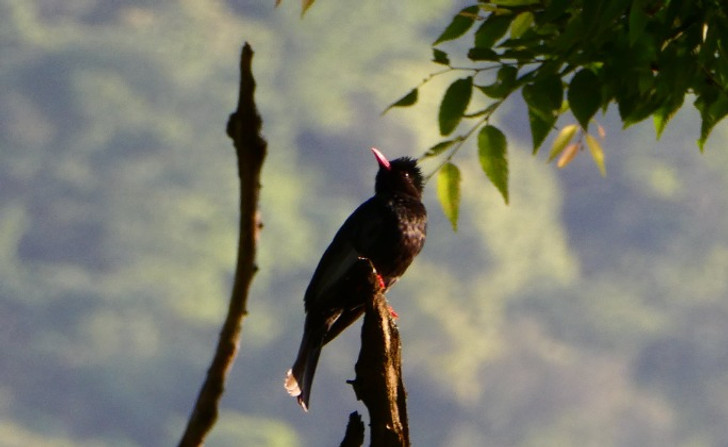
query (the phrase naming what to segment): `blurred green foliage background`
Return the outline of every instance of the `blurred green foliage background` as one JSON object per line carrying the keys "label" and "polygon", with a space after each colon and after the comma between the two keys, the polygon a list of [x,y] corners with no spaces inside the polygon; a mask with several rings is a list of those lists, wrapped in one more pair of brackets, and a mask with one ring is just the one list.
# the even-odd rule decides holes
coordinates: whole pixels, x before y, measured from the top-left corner
{"label": "blurred green foliage background", "polygon": [[[210,1],[0,0],[0,352],[0,446],[155,446],[176,444],[211,357],[229,292],[236,244],[237,181],[234,152],[223,130],[237,98],[238,56],[244,40],[255,49],[254,70],[270,155],[264,168],[259,266],[243,331],[242,349],[223,400],[222,416],[207,446],[334,446],[342,439],[349,411],[363,409],[344,380],[352,377],[359,336],[356,326],[324,350],[308,416],[282,390],[283,375],[296,353],[303,322],[302,293],[322,251],[345,216],[371,193],[376,165],[367,148],[377,146],[390,156],[418,155],[437,140],[436,111],[440,98],[423,91],[416,109],[379,112],[433,70],[429,45],[464,2],[450,0],[320,1],[301,19],[296,1],[273,10],[273,1],[245,0]],[[727,446],[728,432],[728,156],[726,124],[717,126],[702,156],[694,149],[699,117],[692,109],[679,113],[657,144],[650,124],[623,130],[612,112],[599,119],[609,134],[604,144],[609,175],[602,180],[588,156],[580,156],[563,172],[531,156],[525,105],[515,103],[498,125],[522,139],[510,142],[511,205],[507,206],[482,175],[473,149],[458,154],[464,180],[459,231],[453,234],[429,185],[425,195],[431,218],[427,247],[389,296],[400,316],[413,443],[422,446]],[[448,79],[428,91],[441,92]]]}

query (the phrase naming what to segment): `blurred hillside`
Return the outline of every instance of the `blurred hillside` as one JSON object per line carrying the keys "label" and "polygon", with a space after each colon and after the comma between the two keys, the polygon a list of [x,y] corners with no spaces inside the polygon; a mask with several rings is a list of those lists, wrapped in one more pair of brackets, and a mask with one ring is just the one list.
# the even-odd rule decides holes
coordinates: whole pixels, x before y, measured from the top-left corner
{"label": "blurred hillside", "polygon": [[[257,93],[270,154],[264,169],[261,252],[242,345],[209,446],[301,446],[338,445],[350,411],[360,409],[348,384],[358,350],[358,325],[324,350],[307,416],[282,389],[283,375],[297,351],[303,320],[302,294],[322,251],[345,216],[372,193],[376,165],[367,148],[377,145],[389,156],[418,155],[437,140],[435,86],[422,92],[421,105],[380,116],[380,111],[431,72],[429,44],[464,1],[443,0],[350,2],[320,1],[300,20],[297,1],[272,9],[273,1],[245,0],[212,1],[0,0],[0,337],[0,446],[159,446],[176,444],[209,362],[229,292],[236,242],[237,182],[234,153],[223,129],[237,98],[238,55],[244,40],[253,45]],[[417,446],[728,446],[728,195],[728,126],[718,125],[702,155],[694,145],[700,127],[694,109],[681,111],[657,143],[649,124],[623,130],[614,115],[603,116],[608,176],[602,179],[588,156],[580,156],[563,172],[530,155],[525,109],[517,102],[498,125],[521,138],[510,142],[511,203],[508,207],[480,172],[472,149],[459,154],[464,180],[460,228],[455,234],[442,216],[430,184],[425,195],[431,218],[427,247],[389,297],[400,315],[412,437]]]}

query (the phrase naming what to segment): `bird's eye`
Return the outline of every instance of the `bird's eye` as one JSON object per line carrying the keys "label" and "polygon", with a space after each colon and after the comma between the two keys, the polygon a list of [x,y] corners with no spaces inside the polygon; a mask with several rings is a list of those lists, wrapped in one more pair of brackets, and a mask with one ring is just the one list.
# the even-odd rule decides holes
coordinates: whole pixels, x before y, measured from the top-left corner
{"label": "bird's eye", "polygon": [[409,172],[405,172],[404,175],[405,178],[409,178],[410,177],[410,173]]}

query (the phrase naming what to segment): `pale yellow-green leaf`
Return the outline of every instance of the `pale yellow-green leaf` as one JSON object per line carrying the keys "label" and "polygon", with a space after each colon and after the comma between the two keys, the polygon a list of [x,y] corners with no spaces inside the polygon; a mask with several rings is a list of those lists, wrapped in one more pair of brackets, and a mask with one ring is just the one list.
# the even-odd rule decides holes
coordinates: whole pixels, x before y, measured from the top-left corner
{"label": "pale yellow-green leaf", "polygon": [[548,162],[550,162],[558,156],[560,155],[571,141],[576,133],[579,127],[577,124],[572,124],[564,127],[558,134],[554,141],[548,158]]}
{"label": "pale yellow-green leaf", "polygon": [[445,216],[449,219],[454,231],[456,231],[458,218],[460,197],[460,172],[456,165],[448,162],[439,170],[437,181],[437,192],[439,200]]}
{"label": "pale yellow-green leaf", "polygon": [[585,134],[586,142],[592,156],[601,174],[604,178],[606,175],[606,169],[604,159],[604,154],[601,146],[597,139],[589,134]]}
{"label": "pale yellow-green leaf", "polygon": [[516,16],[511,24],[510,30],[510,34],[511,38],[516,39],[522,36],[529,28],[533,24],[534,18],[533,13],[529,12],[522,12]]}

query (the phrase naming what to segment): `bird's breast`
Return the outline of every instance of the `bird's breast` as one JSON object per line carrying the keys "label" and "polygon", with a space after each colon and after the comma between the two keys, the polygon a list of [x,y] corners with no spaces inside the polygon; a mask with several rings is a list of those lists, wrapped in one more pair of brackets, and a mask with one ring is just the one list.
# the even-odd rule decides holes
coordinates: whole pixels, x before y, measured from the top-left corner
{"label": "bird's breast", "polygon": [[418,202],[416,204],[408,203],[394,203],[391,209],[391,224],[385,226],[391,229],[383,235],[384,242],[379,246],[383,250],[375,256],[374,263],[379,273],[385,277],[396,278],[403,274],[423,247],[426,236],[426,213],[422,204]]}

